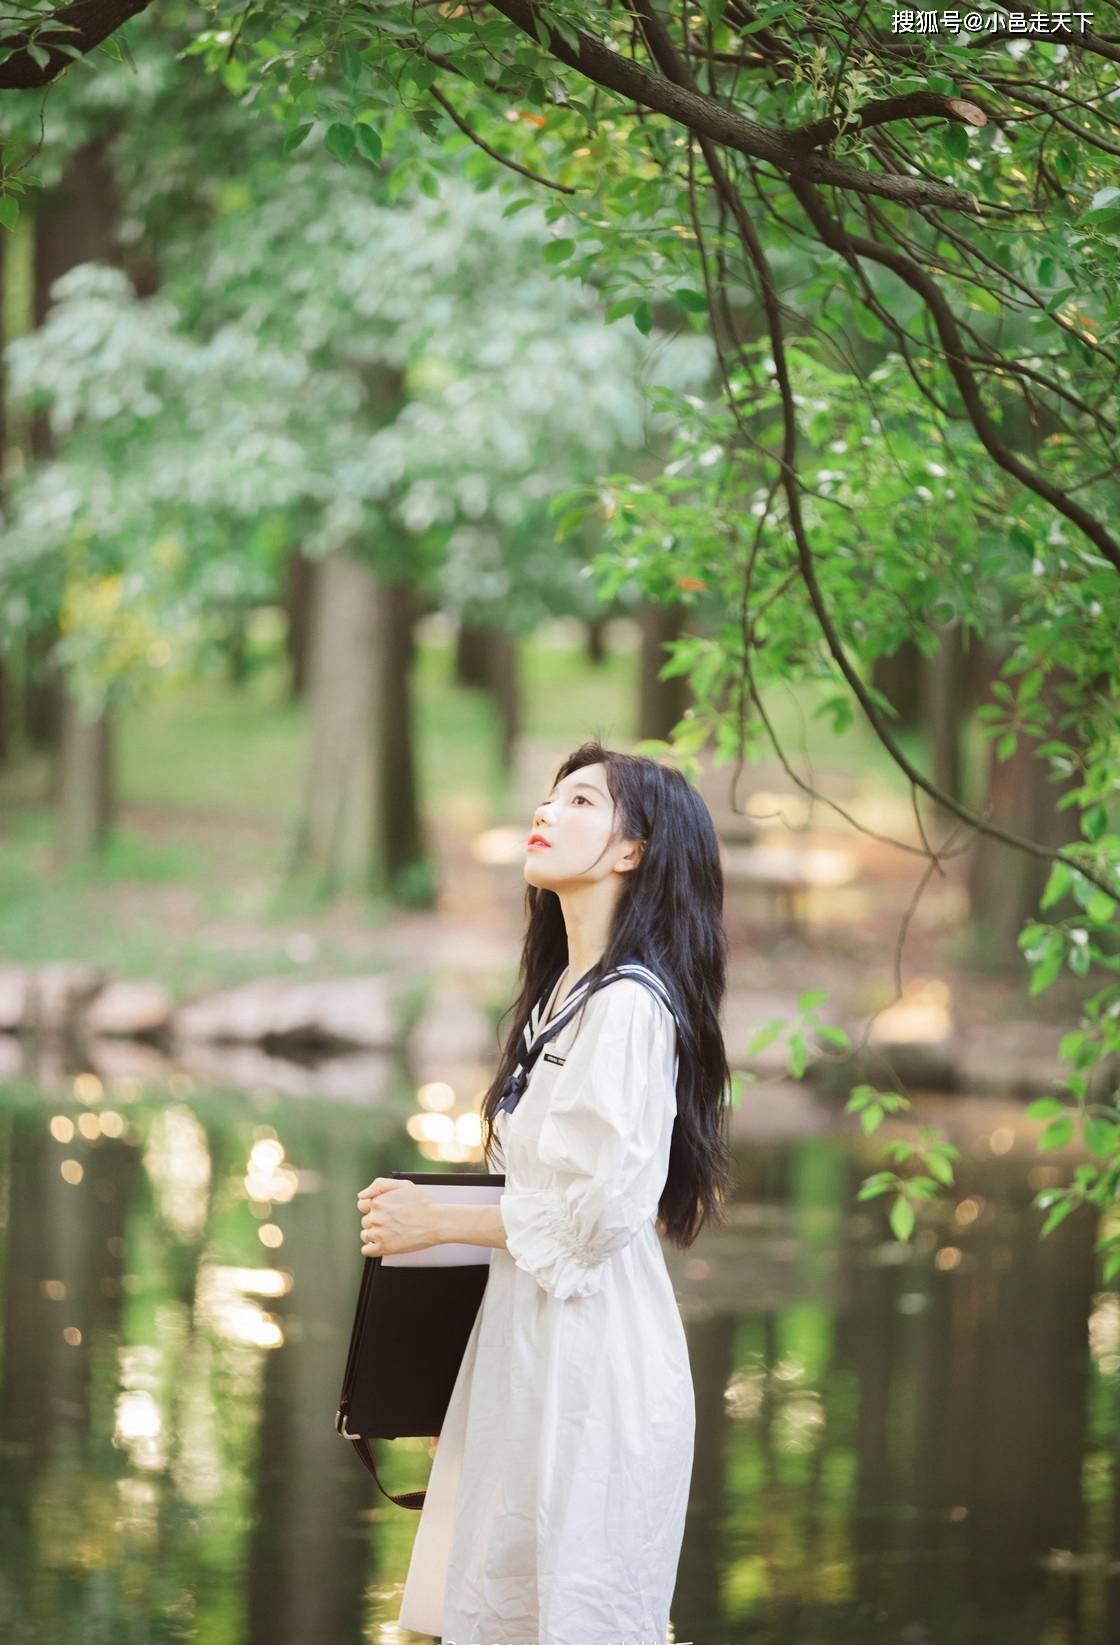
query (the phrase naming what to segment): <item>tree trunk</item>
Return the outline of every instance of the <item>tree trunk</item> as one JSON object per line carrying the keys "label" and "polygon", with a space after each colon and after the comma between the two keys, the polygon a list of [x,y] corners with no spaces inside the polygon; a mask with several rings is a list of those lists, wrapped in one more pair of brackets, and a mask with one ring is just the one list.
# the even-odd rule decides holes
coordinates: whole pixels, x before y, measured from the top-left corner
{"label": "tree trunk", "polygon": [[638,719],[639,739],[667,739],[689,704],[691,695],[686,676],[676,676],[663,680],[657,675],[671,655],[665,648],[667,642],[680,638],[684,631],[685,607],[681,604],[663,605],[650,602],[642,609]]}
{"label": "tree trunk", "polygon": [[[24,651],[24,672],[22,696],[22,717],[24,734],[33,749],[52,750],[58,747],[62,720],[62,700],[61,671],[51,654],[57,635],[57,626],[53,623],[38,628],[28,636]],[[50,783],[52,800],[56,799],[59,785],[57,767],[52,767]]]}
{"label": "tree trunk", "polygon": [[514,637],[496,630],[491,637],[490,668],[490,682],[498,714],[499,728],[499,756],[502,771],[508,774],[513,768],[515,749],[521,726],[521,699],[518,644]]}
{"label": "tree trunk", "polygon": [[[962,766],[962,726],[967,700],[967,673],[960,618],[955,618],[939,629],[941,643],[933,657],[922,657],[920,679],[924,718],[931,745],[931,778],[942,790],[960,803],[964,803],[964,786]],[[943,825],[954,820],[947,811],[942,819]]]}
{"label": "tree trunk", "polygon": [[[4,501],[3,480],[8,442],[7,407],[7,379],[3,364],[3,350],[9,339],[6,319],[8,310],[7,293],[9,266],[7,254],[8,233],[0,233],[0,503]],[[10,734],[11,698],[8,653],[0,651],[0,767],[10,758]]]}
{"label": "tree trunk", "polygon": [[296,837],[291,867],[316,874],[324,891],[332,890],[345,875],[362,875],[372,853],[375,783],[373,722],[380,627],[378,585],[370,567],[341,551],[325,557],[319,568],[309,647],[310,751],[301,817]]}
{"label": "tree trunk", "polygon": [[414,653],[414,626],[421,610],[416,590],[408,584],[384,584],[380,591],[380,645],[374,733],[378,804],[371,877],[375,889],[385,889],[394,900],[416,906],[431,906],[435,896],[434,879],[425,851],[417,785],[412,694],[412,668]]}
{"label": "tree trunk", "polygon": [[63,859],[73,860],[103,846],[113,819],[112,744],[109,716],[103,711],[92,715],[71,691],[66,691],[63,698],[61,734],[59,746],[58,843]]}
{"label": "tree trunk", "polygon": [[593,667],[598,667],[605,661],[607,654],[605,642],[605,627],[607,619],[603,614],[587,621],[585,627],[585,653],[588,664]]}
{"label": "tree trunk", "polygon": [[895,728],[913,729],[919,724],[922,708],[922,682],[926,669],[926,661],[913,639],[907,639],[893,654],[876,657],[872,665],[871,684],[883,694],[897,712],[899,719],[888,722]]}
{"label": "tree trunk", "polygon": [[458,684],[470,688],[486,688],[490,683],[490,650],[493,640],[493,631],[489,628],[460,622],[457,633],[455,657],[455,677]]}
{"label": "tree trunk", "polygon": [[[52,795],[60,807],[59,841],[64,855],[69,857],[100,843],[112,812],[110,734],[104,713],[87,723],[59,670],[48,667],[32,671],[25,700],[30,739],[57,749]],[[97,261],[123,265],[115,237],[120,205],[115,180],[106,157],[107,133],[85,142],[71,158],[58,186],[37,207],[34,270],[34,325],[45,322],[52,303],[51,288],[60,276],[82,262]],[[47,459],[53,454],[53,438],[45,412],[33,415],[29,441],[33,457]],[[57,636],[53,623],[31,641],[30,654],[45,661]]]}
{"label": "tree trunk", "polygon": [[[977,960],[981,963],[1020,969],[1023,960],[1016,939],[1025,921],[1037,915],[1040,898],[1053,862],[1007,845],[985,834],[978,834],[970,861],[967,884]],[[1052,782],[1049,762],[1035,758],[1036,739],[1020,735],[1017,751],[1002,763],[995,757],[996,738],[987,747],[987,795],[978,810],[992,822],[1037,843],[1057,849],[1081,838],[1076,805],[1058,811],[1057,800],[1080,782],[1076,774],[1060,783]],[[1066,676],[1062,673],[1045,680],[1040,697],[1054,723],[1067,709],[1053,693]],[[1046,734],[1062,736],[1076,746],[1077,728],[1058,729],[1055,724]],[[1049,912],[1061,916],[1065,898]]]}
{"label": "tree trunk", "polygon": [[289,693],[292,700],[305,697],[307,685],[309,648],[317,568],[316,563],[297,549],[290,555],[287,563],[284,602],[287,618],[286,647],[289,664]]}
{"label": "tree trunk", "polygon": [[242,687],[248,678],[248,628],[249,610],[243,606],[237,606],[231,609],[225,623],[225,632],[223,643],[226,667],[226,681],[235,689]]}

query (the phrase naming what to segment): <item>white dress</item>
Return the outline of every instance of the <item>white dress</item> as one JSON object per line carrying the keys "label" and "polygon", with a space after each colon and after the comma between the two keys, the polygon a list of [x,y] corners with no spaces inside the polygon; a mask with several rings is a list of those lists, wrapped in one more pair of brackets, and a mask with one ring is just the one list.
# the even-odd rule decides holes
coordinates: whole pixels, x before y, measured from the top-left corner
{"label": "white dress", "polygon": [[693,1463],[696,1406],[685,1334],[654,1220],[667,1172],[675,1111],[675,1026],[670,1012],[643,984],[627,978],[600,988],[544,1048],[514,1113],[498,1112],[496,1168],[507,1176],[500,1203],[509,1249],[492,1248],[487,1285],[451,1397],[417,1528],[398,1623],[452,1645],[664,1645],[679,1559]]}

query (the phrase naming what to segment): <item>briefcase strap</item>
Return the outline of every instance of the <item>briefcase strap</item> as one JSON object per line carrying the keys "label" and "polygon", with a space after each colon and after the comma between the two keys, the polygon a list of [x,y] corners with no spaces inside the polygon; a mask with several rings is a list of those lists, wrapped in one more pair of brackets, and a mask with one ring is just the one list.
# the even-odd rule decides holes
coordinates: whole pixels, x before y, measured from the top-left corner
{"label": "briefcase strap", "polygon": [[349,1436],[358,1455],[371,1473],[378,1487],[387,1498],[399,1506],[415,1509],[422,1509],[427,1491],[423,1489],[396,1494],[386,1491],[379,1478],[368,1441],[364,1436]]}

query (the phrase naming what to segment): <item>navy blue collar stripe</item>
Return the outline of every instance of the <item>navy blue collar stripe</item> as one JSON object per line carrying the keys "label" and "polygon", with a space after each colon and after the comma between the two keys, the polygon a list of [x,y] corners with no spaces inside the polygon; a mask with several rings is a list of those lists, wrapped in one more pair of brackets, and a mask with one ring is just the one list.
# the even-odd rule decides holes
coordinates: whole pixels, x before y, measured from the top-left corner
{"label": "navy blue collar stripe", "polygon": [[676,1017],[671,998],[661,979],[637,961],[624,961],[600,977],[592,988],[590,971],[580,978],[560,1008],[542,1028],[541,1021],[546,1005],[552,997],[557,984],[553,982],[531,1011],[522,1033],[524,1049],[518,1065],[506,1081],[497,1109],[513,1112],[526,1087],[529,1075],[546,1044],[553,1039],[573,1016],[589,993],[620,979],[629,979],[641,982]]}

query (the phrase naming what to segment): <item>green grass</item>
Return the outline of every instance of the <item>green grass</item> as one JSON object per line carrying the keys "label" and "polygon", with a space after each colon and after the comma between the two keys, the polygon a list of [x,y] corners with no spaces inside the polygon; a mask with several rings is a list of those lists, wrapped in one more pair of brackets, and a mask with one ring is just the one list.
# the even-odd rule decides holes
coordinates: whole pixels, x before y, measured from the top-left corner
{"label": "green grass", "polygon": [[[54,814],[45,800],[47,767],[42,757],[24,759],[0,772],[0,960],[10,963],[86,958],[120,974],[156,975],[182,991],[294,966],[285,946],[294,923],[312,925],[326,911],[338,925],[339,904],[327,911],[312,889],[287,877],[286,866],[305,773],[307,706],[289,699],[283,660],[271,651],[252,655],[249,677],[238,687],[212,677],[154,698],[121,718],[116,728],[117,775],[123,816],[104,853],[92,862],[62,867],[54,861]],[[419,647],[415,675],[419,776],[424,812],[468,833],[496,822],[522,821],[499,766],[497,716],[488,695],[454,684],[452,644],[429,638]],[[587,664],[582,648],[543,635],[522,648],[523,732],[527,738],[570,747],[598,730],[609,744],[633,739],[637,677],[636,652],[614,652],[598,668]],[[870,732],[859,722],[839,740],[811,709],[825,692],[800,687],[798,697],[780,688],[769,693],[768,710],[794,768],[827,790],[829,774],[857,771],[866,782],[905,793],[905,780]],[[392,910],[352,888],[340,901],[349,930],[337,940],[324,929],[318,959],[301,971],[349,970],[369,962],[376,931]],[[927,764],[921,738],[900,734],[899,741],[921,769]],[[975,744],[969,754],[974,778],[982,750]],[[209,924],[217,933],[211,941],[198,934]]]}
{"label": "green grass", "polygon": [[[0,958],[5,964],[87,960],[120,975],[157,976],[180,994],[281,970],[320,975],[369,967],[372,939],[391,909],[353,890],[341,899],[350,929],[345,941],[320,932],[317,961],[296,964],[285,949],[292,924],[313,925],[325,906],[315,889],[286,875],[287,860],[304,778],[308,718],[306,704],[290,701],[284,662],[276,655],[253,658],[250,673],[238,688],[219,678],[200,678],[179,691],[160,694],[120,718],[115,728],[115,763],[122,819],[102,853],[88,862],[63,866],[56,861],[54,811],[47,802],[48,762],[32,755],[0,771]],[[419,647],[415,676],[418,764],[423,806],[430,815],[448,806],[468,830],[509,818],[507,788],[499,765],[497,716],[488,695],[455,685],[451,644],[428,642]],[[588,671],[580,653],[528,646],[525,660],[525,730],[529,736],[563,737],[574,722],[620,724],[632,689],[633,658],[615,657],[600,671]],[[210,922],[231,924],[246,935],[205,941],[193,933]]]}
{"label": "green grass", "polygon": [[237,815],[245,819],[285,824],[294,819],[302,779],[307,719],[305,704],[289,700],[283,668],[277,663],[255,672],[237,689],[220,680],[203,680],[175,693],[169,693],[130,713],[119,728],[117,754],[117,771],[122,799],[127,804]]}

